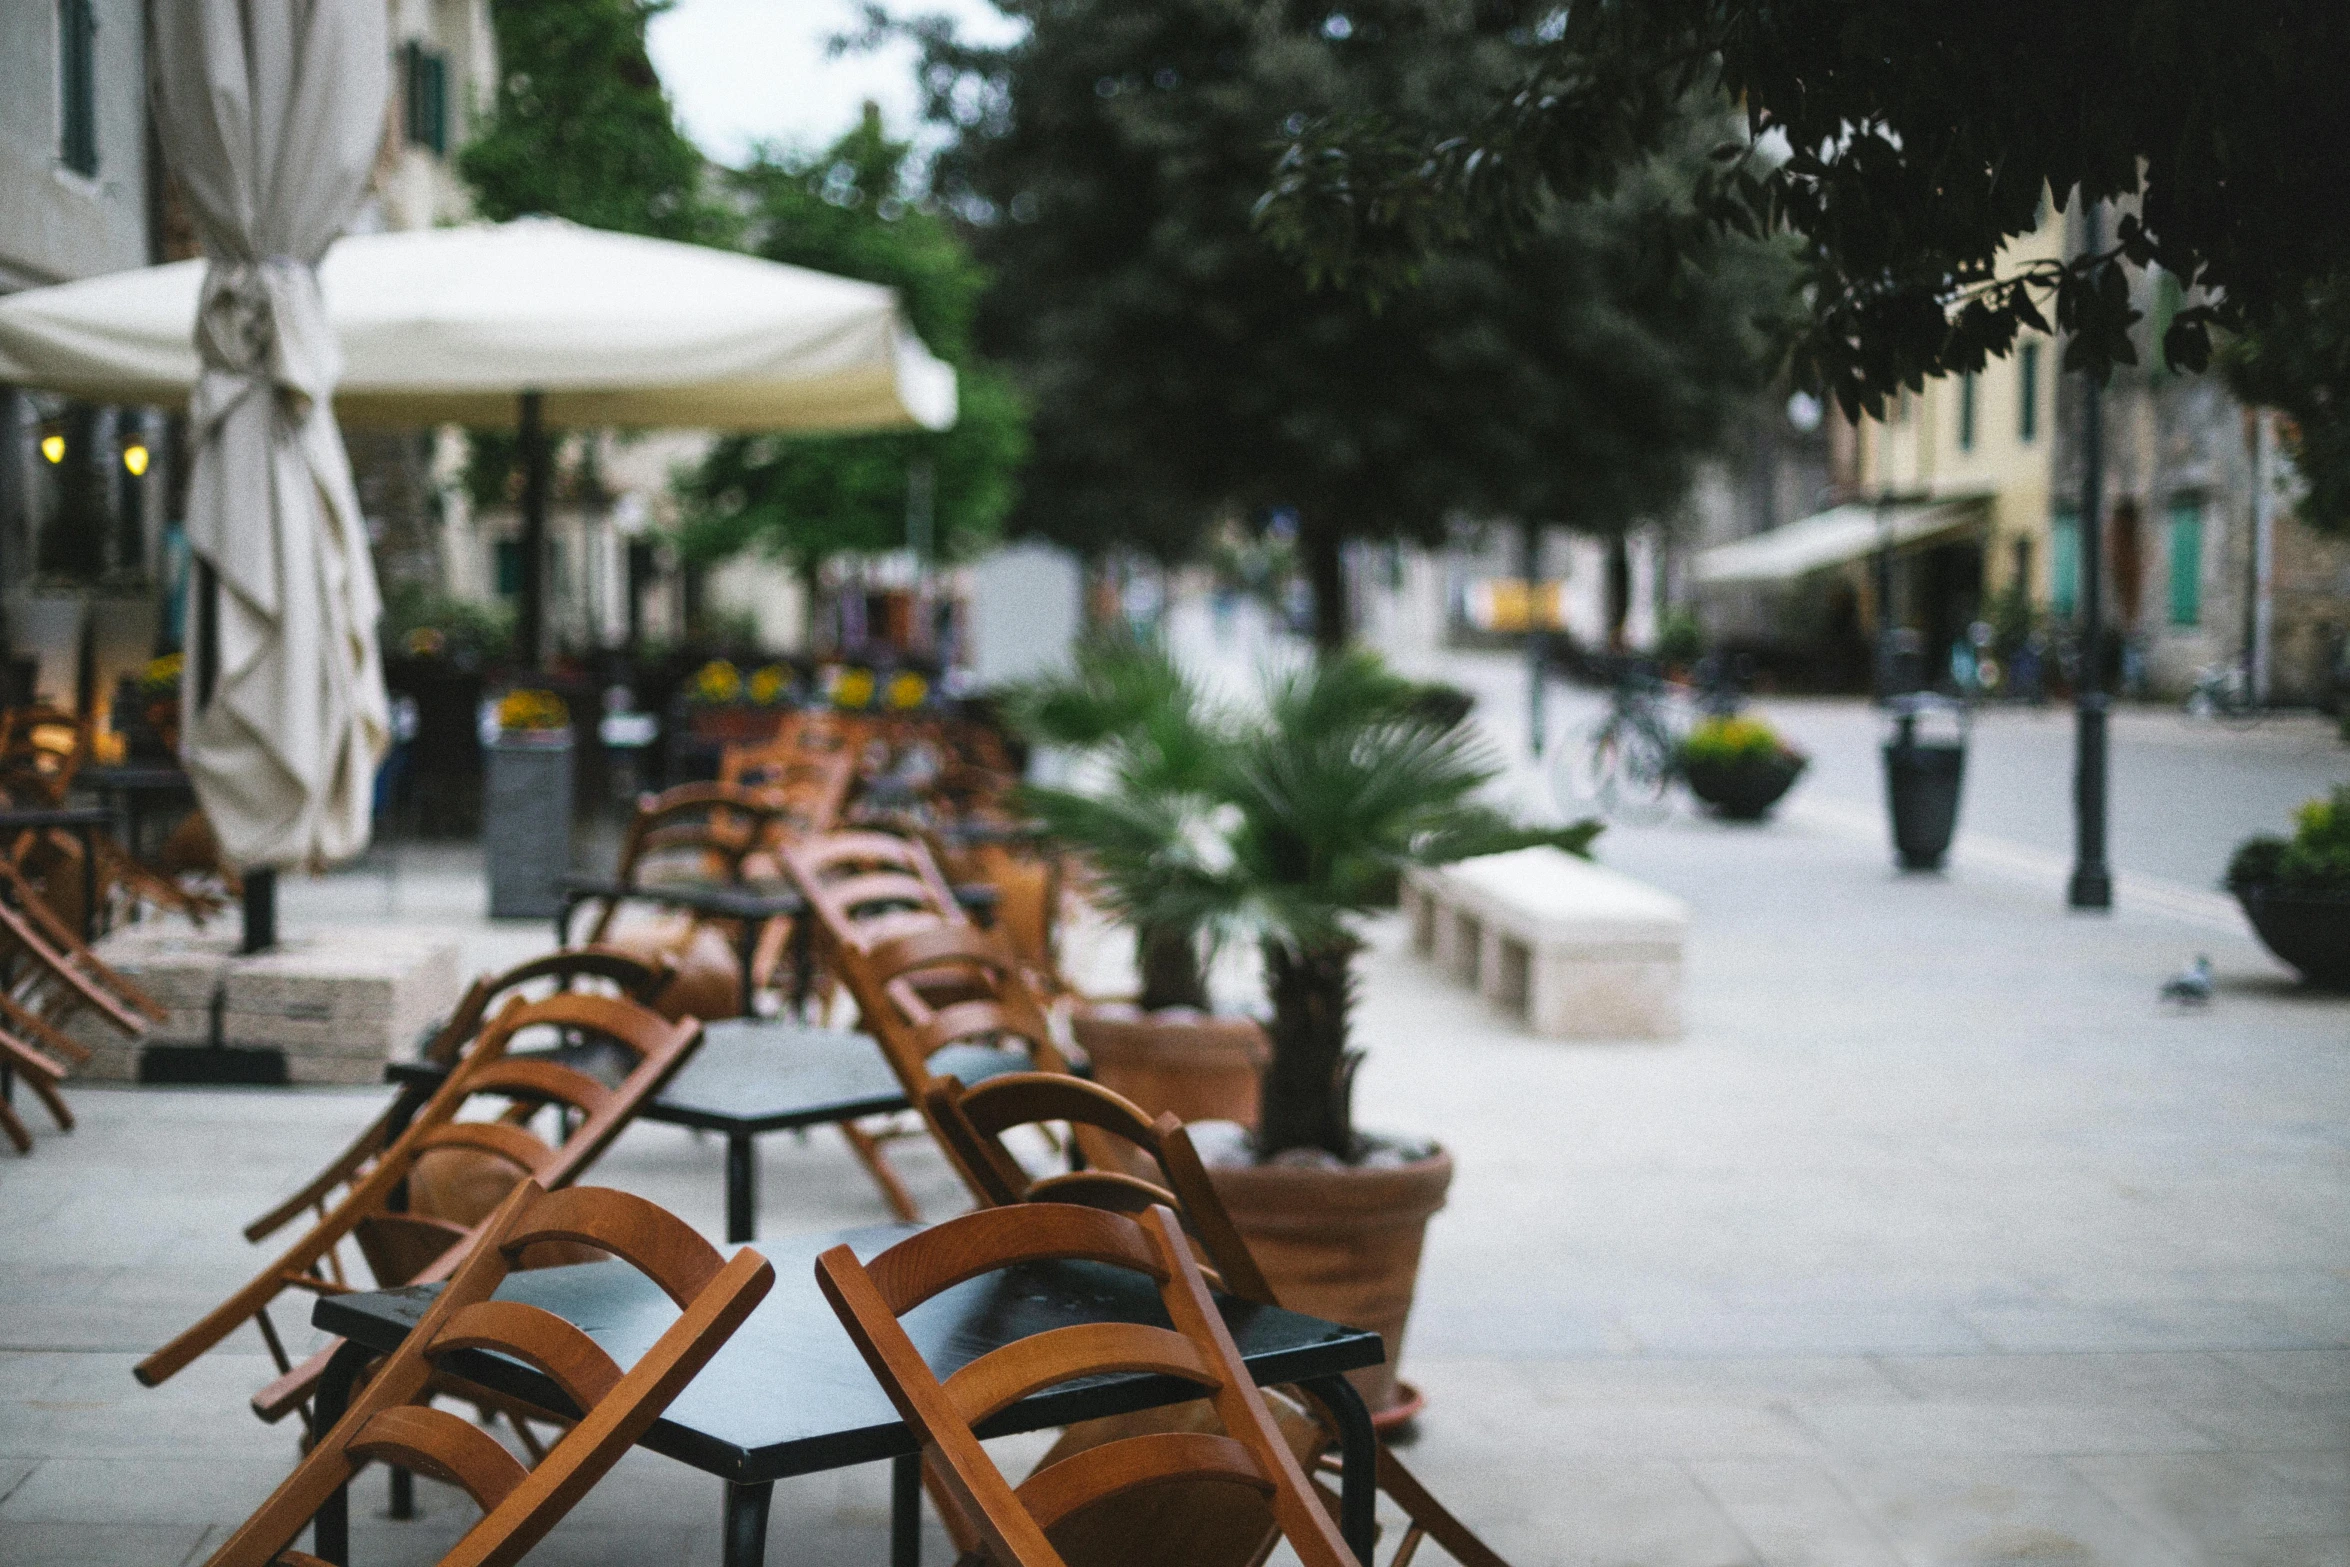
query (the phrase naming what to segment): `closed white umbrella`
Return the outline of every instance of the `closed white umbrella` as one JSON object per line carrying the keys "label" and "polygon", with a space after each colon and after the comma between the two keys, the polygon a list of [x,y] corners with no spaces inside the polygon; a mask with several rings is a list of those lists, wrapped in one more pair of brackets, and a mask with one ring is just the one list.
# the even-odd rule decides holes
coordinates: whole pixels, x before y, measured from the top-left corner
{"label": "closed white umbrella", "polygon": [[[342,357],[334,410],[345,423],[404,426],[448,421],[495,428],[515,422],[517,393],[539,392],[548,422],[569,427],[665,427],[744,431],[946,429],[956,418],[956,376],[908,331],[891,289],[733,253],[527,217],[511,223],[344,237],[317,270],[326,319]],[[98,399],[174,404],[185,399],[198,371],[191,336],[203,266],[191,261],[91,279],[0,298],[0,378]]]}
{"label": "closed white umbrella", "polygon": [[177,325],[194,447],[185,523],[191,549],[219,591],[200,595],[197,677],[187,682],[182,758],[228,857],[263,868],[349,858],[368,843],[372,780],[390,728],[375,641],[380,606],[348,460],[329,407],[339,366],[314,267],[355,211],[380,141],[389,72],[385,7],[338,0],[177,0],[153,9],[155,109],[160,142],[186,197],[208,260]]}

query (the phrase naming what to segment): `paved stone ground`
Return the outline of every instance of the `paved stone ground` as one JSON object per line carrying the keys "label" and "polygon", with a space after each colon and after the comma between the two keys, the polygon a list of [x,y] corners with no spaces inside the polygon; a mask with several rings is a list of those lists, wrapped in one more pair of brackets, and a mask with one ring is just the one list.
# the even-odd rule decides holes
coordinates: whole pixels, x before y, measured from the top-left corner
{"label": "paved stone ground", "polygon": [[[2350,1564],[2350,1003],[2309,997],[2205,905],[2155,901],[2104,918],[2063,915],[2030,857],[1963,854],[1948,878],[1894,876],[1883,843],[1829,805],[1757,830],[1676,819],[1608,835],[1601,857],[1692,902],[1688,1038],[1670,1045],[1537,1042],[1407,953],[1391,920],[1363,968],[1364,1120],[1442,1135],[1461,1159],[1451,1204],[1433,1226],[1405,1372],[1433,1395],[1410,1461],[1519,1566],[2086,1564]],[[0,1163],[0,1564],[197,1562],[285,1469],[292,1441],[242,1410],[266,1370],[257,1341],[240,1337],[159,1391],[136,1388],[128,1365],[224,1294],[261,1260],[235,1230],[343,1141],[377,1101],[369,1093],[101,1090],[76,1092],[84,1126]],[[532,1560],[633,1565],[717,1560],[715,1484],[656,1458],[632,1456]],[[399,872],[288,887],[288,919],[414,917],[464,927],[474,960],[494,963],[544,944],[538,927],[489,927],[461,855],[407,854]],[[780,1488],[770,1559],[823,1564],[882,1560],[887,1483],[873,1470]],[[841,1148],[825,1136],[768,1140],[761,1214],[770,1233],[871,1222],[881,1208]],[[599,1171],[719,1234],[719,1145],[647,1125],[628,1132]],[[361,1521],[362,1560],[422,1560],[466,1520],[463,1505],[428,1487],[421,1522]],[[2222,991],[2199,1012],[2166,1010],[2156,985],[2196,950],[2212,955]],[[900,1161],[934,1213],[951,1210],[954,1186],[937,1158],[908,1143]]]}

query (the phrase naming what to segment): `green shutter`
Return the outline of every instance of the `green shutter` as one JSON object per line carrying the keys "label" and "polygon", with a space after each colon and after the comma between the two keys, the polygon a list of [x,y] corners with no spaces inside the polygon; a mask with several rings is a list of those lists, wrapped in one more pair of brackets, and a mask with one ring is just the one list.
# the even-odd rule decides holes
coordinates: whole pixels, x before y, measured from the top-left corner
{"label": "green shutter", "polygon": [[439,157],[447,154],[447,61],[444,55],[426,49],[419,43],[411,40],[403,48],[405,91],[405,139],[409,144],[426,148]]}
{"label": "green shutter", "polygon": [[2203,556],[2203,507],[2200,499],[2182,499],[2171,504],[2169,522],[2169,580],[2170,624],[2180,627],[2199,625]]}
{"label": "green shutter", "polygon": [[1977,376],[1969,371],[1961,376],[1959,416],[1957,443],[1960,450],[1969,451],[1974,448],[1976,437],[1977,400]]}
{"label": "green shutter", "polygon": [[2080,541],[2077,509],[2062,506],[2051,515],[2051,605],[2053,613],[2059,616],[2070,616],[2075,613],[2079,591]]}
{"label": "green shutter", "polygon": [[2036,438],[2038,419],[2040,347],[2037,342],[2027,342],[2021,346],[2019,354],[2019,413],[2018,434],[2020,442],[2029,443]]}
{"label": "green shutter", "polygon": [[519,539],[497,539],[494,543],[494,573],[497,594],[505,598],[519,597],[522,585],[523,550]]}

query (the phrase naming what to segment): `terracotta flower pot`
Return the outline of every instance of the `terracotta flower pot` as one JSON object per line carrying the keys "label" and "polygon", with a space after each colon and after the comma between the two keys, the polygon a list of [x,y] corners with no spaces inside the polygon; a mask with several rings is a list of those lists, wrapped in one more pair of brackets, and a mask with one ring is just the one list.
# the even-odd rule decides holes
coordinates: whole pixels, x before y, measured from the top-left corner
{"label": "terracotta flower pot", "polygon": [[1399,1405],[1397,1373],[1428,1220],[1444,1203],[1454,1167],[1450,1154],[1440,1149],[1427,1157],[1395,1165],[1211,1164],[1210,1177],[1280,1301],[1291,1309],[1380,1333],[1387,1347],[1386,1363],[1349,1374],[1374,1417]]}
{"label": "terracotta flower pot", "polygon": [[1254,1128],[1258,1119],[1260,1077],[1271,1051],[1261,1025],[1251,1018],[1205,1014],[1186,1008],[1168,1008],[1148,1015],[1129,1005],[1109,1004],[1083,1011],[1071,1021],[1075,1038],[1092,1063],[1095,1080],[1153,1115],[1172,1113],[1181,1121],[1224,1120]]}

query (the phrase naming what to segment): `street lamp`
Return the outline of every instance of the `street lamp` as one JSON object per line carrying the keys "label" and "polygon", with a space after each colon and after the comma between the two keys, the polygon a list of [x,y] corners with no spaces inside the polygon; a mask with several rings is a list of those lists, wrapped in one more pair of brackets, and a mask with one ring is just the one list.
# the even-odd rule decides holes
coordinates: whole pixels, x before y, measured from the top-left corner
{"label": "street lamp", "polygon": [[[2107,910],[2112,907],[2112,880],[2107,858],[2108,708],[2102,647],[2103,525],[2102,387],[2099,377],[2085,373],[2082,434],[2082,483],[2078,537],[2081,565],[2080,631],[2083,651],[2081,675],[2076,681],[2075,860],[2068,886],[2068,905],[2074,909]],[[2082,208],[2084,253],[2094,255],[2102,245],[2100,208],[2084,195]]]}

